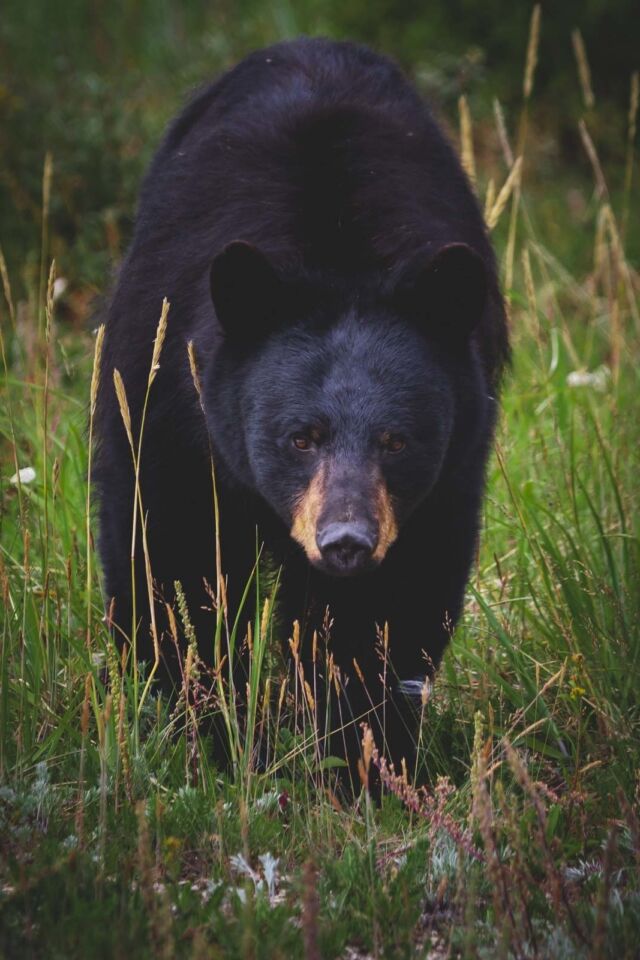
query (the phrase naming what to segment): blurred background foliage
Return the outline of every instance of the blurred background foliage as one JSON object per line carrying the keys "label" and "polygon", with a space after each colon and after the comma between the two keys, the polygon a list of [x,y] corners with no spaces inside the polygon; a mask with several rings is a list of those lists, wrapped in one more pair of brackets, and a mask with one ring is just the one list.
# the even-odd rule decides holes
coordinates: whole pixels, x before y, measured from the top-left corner
{"label": "blurred background foliage", "polygon": [[[193,90],[254,48],[303,33],[361,40],[394,57],[406,68],[456,136],[458,96],[467,94],[474,119],[476,150],[485,153],[483,170],[500,161],[493,121],[493,97],[500,97],[508,125],[514,126],[522,103],[522,80],[531,5],[507,0],[299,0],[88,0],[5,0],[0,25],[0,203],[2,214],[2,244],[11,275],[27,289],[39,268],[43,163],[47,150],[53,159],[49,249],[68,285],[64,304],[72,321],[85,322],[94,292],[103,288],[129,237],[139,180],[165,125]],[[590,197],[576,195],[576,181],[592,179],[578,133],[578,120],[586,109],[572,51],[572,30],[579,27],[586,49],[598,108],[588,119],[603,162],[623,171],[630,74],[638,67],[637,0],[567,0],[542,4],[542,29],[531,120],[537,189],[548,194],[557,215],[558,191],[564,190],[563,204],[579,228]],[[561,244],[579,250],[581,233],[563,230]]]}

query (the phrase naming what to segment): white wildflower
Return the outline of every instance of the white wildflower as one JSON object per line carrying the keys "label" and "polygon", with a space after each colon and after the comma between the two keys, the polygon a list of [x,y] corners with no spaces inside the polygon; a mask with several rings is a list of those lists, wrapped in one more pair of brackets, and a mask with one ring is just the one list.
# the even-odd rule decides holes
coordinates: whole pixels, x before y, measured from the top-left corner
{"label": "white wildflower", "polygon": [[63,277],[57,277],[54,282],[53,287],[53,301],[56,302],[64,293],[68,285],[68,281]]}
{"label": "white wildflower", "polygon": [[604,392],[607,388],[611,374],[609,367],[605,365],[601,365],[593,371],[573,371],[567,375],[566,382],[568,387],[572,388],[589,387],[599,392]]}
{"label": "white wildflower", "polygon": [[17,485],[18,483],[23,484],[28,484],[34,481],[36,477],[36,471],[31,467],[20,468],[17,474],[14,474],[10,479],[10,483]]}
{"label": "white wildflower", "polygon": [[279,859],[273,857],[270,853],[266,853],[258,858],[262,866],[265,882],[266,882],[269,899],[274,898],[276,891],[276,886],[278,882],[278,867]]}
{"label": "white wildflower", "polygon": [[259,889],[263,882],[260,876],[250,865],[242,854],[239,853],[230,857],[230,864],[240,874],[252,880],[256,889]]}

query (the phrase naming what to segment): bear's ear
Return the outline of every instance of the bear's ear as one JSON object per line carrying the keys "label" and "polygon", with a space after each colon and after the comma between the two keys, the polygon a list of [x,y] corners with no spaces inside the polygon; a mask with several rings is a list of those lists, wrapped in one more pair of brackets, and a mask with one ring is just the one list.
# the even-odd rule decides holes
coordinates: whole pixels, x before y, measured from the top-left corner
{"label": "bear's ear", "polygon": [[213,261],[210,271],[210,287],[212,299],[217,318],[226,336],[240,343],[250,334],[252,341],[266,335],[283,323],[287,299],[287,286],[261,251],[245,241],[232,241]]}
{"label": "bear's ear", "polygon": [[412,270],[409,277],[397,288],[396,301],[399,309],[406,314],[426,333],[454,345],[462,345],[467,342],[484,310],[487,294],[487,272],[482,258],[470,247],[463,243],[453,243],[445,246],[425,265]]}

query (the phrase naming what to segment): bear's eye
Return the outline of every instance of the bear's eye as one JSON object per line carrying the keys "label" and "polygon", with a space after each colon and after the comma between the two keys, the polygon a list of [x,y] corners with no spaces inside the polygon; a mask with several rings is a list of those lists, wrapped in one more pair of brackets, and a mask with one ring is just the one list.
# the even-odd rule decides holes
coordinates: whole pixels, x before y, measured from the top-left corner
{"label": "bear's eye", "polygon": [[400,435],[388,434],[387,432],[381,439],[381,445],[386,453],[395,454],[399,453],[405,449],[406,443],[405,439]]}
{"label": "bear's eye", "polygon": [[303,432],[294,433],[291,438],[291,442],[296,449],[304,452],[308,452],[322,446],[326,439],[326,430],[319,426],[311,426]]}
{"label": "bear's eye", "polygon": [[311,438],[303,434],[294,434],[292,437],[292,442],[295,448],[301,451],[310,451],[312,444]]}

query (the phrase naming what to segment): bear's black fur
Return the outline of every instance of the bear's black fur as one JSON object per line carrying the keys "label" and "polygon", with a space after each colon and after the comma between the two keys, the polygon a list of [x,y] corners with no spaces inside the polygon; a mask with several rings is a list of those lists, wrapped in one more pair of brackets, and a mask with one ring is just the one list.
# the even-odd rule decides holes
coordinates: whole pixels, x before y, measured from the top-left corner
{"label": "bear's black fur", "polygon": [[[137,438],[162,297],[171,301],[167,335],[145,417],[140,480],[160,628],[166,627],[160,598],[173,602],[176,579],[184,588],[204,660],[210,662],[214,619],[203,581],[216,581],[210,449],[216,464],[221,552],[231,611],[237,607],[256,560],[257,538],[282,568],[279,596],[284,636],[298,618],[306,638],[330,616],[330,649],[344,674],[353,674],[356,658],[369,692],[351,675],[343,708],[357,717],[383,698],[375,630],[388,622],[391,669],[387,677],[391,704],[416,691],[438,663],[460,612],[477,537],[485,467],[495,424],[500,373],[508,356],[507,330],[494,259],[481,214],[459,162],[431,114],[396,66],[360,45],[305,38],[254,53],[195,98],[169,128],[144,180],[133,237],[108,312],[97,417],[99,442],[94,479],[100,497],[100,550],[117,633],[132,634],[131,524],[134,480],[131,455],[113,385],[114,367],[121,373]],[[135,561],[138,658],[154,660],[141,547]],[[396,762],[412,750],[401,707],[387,710],[387,745]],[[204,417],[188,365],[187,342],[192,340],[203,383]],[[172,642],[163,641],[164,675],[177,677]]]}

